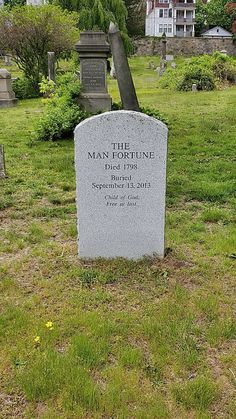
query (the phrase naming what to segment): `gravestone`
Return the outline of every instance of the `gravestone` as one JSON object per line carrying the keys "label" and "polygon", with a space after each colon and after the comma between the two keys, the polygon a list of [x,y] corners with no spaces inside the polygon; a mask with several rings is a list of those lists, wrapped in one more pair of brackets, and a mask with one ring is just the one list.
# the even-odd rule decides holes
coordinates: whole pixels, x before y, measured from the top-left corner
{"label": "gravestone", "polygon": [[89,118],[78,125],[75,130],[75,160],[77,191],[77,203],[79,246],[79,256],[87,258],[107,257],[105,258],[122,257],[133,259],[137,259],[147,255],[155,254],[162,258],[164,254],[165,195],[166,183],[167,131],[166,125],[153,118],[138,112],[130,111],[113,111]]}
{"label": "gravestone", "polygon": [[11,74],[5,69],[0,69],[0,108],[3,107],[10,107],[16,105],[17,101],[16,97],[15,99],[15,94],[12,89],[12,83]]}
{"label": "gravestone", "polygon": [[55,64],[55,52],[49,52],[47,53],[48,59],[48,79],[54,81],[54,83],[56,79]]}
{"label": "gravestone", "polygon": [[5,59],[4,60],[5,66],[12,66],[11,57],[10,55],[5,55]]}
{"label": "gravestone", "polygon": [[193,83],[195,84],[192,84],[192,92],[197,92],[197,84]]}
{"label": "gravestone", "polygon": [[76,49],[79,53],[80,61],[80,71],[81,93],[78,102],[85,110],[93,112],[111,110],[111,98],[107,90],[107,83],[106,79],[107,71],[107,60],[110,49],[109,45],[107,42],[105,33],[101,32],[86,31],[80,34],[80,40],[76,45]]}
{"label": "gravestone", "polygon": [[113,58],[112,61],[110,73],[110,77],[113,79],[116,79],[116,75],[114,63]]}
{"label": "gravestone", "polygon": [[5,166],[4,152],[4,148],[3,145],[0,145],[0,178],[4,178],[6,177]]}
{"label": "gravestone", "polygon": [[173,61],[174,60],[174,56],[172,55],[166,55],[165,59],[168,63],[168,61]]}
{"label": "gravestone", "polygon": [[138,100],[131,73],[121,34],[117,25],[112,22],[110,22],[109,30],[108,34],[111,47],[112,56],[114,63],[115,70],[123,109],[128,110],[140,111]]}

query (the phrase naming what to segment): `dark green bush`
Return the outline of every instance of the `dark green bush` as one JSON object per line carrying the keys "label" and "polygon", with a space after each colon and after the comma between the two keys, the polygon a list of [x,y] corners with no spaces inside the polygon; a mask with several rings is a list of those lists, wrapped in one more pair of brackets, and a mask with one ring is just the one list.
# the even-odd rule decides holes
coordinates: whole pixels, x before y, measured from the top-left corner
{"label": "dark green bush", "polygon": [[189,91],[192,87],[192,83],[197,85],[197,90],[208,90],[206,91],[213,90],[215,87],[215,80],[213,71],[209,69],[203,67],[197,66],[189,66],[185,71],[181,79],[177,85],[177,90]]}
{"label": "dark green bush", "polygon": [[33,82],[32,80],[25,78],[19,78],[14,80],[13,81],[12,86],[16,96],[19,99],[28,99],[35,98],[40,96],[40,93],[38,84]]}

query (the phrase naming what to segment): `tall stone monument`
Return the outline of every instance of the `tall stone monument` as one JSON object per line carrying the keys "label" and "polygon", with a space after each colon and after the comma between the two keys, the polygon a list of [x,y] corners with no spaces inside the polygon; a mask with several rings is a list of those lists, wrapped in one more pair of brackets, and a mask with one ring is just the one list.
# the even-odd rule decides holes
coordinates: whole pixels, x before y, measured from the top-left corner
{"label": "tall stone monument", "polygon": [[0,69],[0,108],[5,107],[10,107],[16,105],[17,101],[16,97],[15,99],[15,94],[12,89],[12,85],[11,74],[5,69]]}
{"label": "tall stone monument", "polygon": [[100,32],[87,31],[80,34],[80,40],[76,45],[76,50],[78,51],[80,60],[80,71],[81,93],[78,102],[81,106],[87,110],[95,113],[99,111],[106,111],[111,110],[111,98],[107,90],[107,82],[106,78],[107,72],[107,60],[110,49],[109,45],[106,41],[106,33]]}
{"label": "tall stone monument", "polygon": [[166,188],[167,129],[165,124],[153,118],[138,112],[125,110],[109,112],[89,118],[78,125],[75,130],[75,160],[77,191],[77,202],[79,245],[79,256],[87,258],[107,257],[105,258],[121,257],[135,259],[154,254],[162,258],[164,257],[165,194]]}

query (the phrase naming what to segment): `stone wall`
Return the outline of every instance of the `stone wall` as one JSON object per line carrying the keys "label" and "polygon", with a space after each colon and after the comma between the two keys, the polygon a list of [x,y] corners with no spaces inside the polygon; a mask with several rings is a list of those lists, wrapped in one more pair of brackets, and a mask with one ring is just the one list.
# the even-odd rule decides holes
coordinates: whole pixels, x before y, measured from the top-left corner
{"label": "stone wall", "polygon": [[[236,56],[236,44],[230,39],[216,39],[194,38],[167,38],[167,54],[180,55],[192,56],[193,55],[212,54],[216,51],[226,50],[228,54]],[[161,55],[161,45],[160,38],[150,37],[146,37],[144,38],[135,40],[134,43],[136,51],[136,55]]]}

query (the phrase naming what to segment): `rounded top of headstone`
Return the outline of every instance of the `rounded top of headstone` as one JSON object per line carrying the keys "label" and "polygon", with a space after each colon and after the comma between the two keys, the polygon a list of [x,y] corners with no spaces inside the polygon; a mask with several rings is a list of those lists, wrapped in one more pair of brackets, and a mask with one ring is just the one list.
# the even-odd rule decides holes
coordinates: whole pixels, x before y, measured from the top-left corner
{"label": "rounded top of headstone", "polygon": [[7,79],[11,78],[11,73],[7,71],[8,70],[2,68],[1,70],[0,68],[0,79]]}
{"label": "rounded top of headstone", "polygon": [[84,126],[93,125],[99,122],[103,125],[103,123],[110,122],[113,126],[117,126],[119,131],[121,127],[126,126],[126,133],[129,129],[133,130],[132,121],[135,125],[137,124],[143,128],[145,123],[146,128],[148,124],[158,127],[160,131],[164,132],[168,132],[167,126],[161,121],[140,112],[128,110],[120,110],[118,111],[113,111],[105,112],[101,114],[89,117],[78,124],[75,129],[75,135],[77,130]]}

